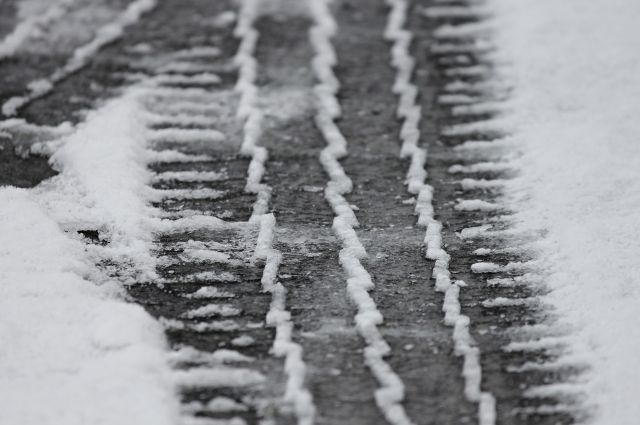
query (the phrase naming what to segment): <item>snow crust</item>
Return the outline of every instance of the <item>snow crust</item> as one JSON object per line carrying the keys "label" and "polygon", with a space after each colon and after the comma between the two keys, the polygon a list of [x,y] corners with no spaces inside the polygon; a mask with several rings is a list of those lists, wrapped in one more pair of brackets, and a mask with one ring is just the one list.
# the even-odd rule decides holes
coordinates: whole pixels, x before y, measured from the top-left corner
{"label": "snow crust", "polygon": [[[509,184],[513,199],[510,205],[518,208],[518,228],[523,231],[547,231],[543,257],[553,269],[546,282],[552,292],[543,299],[556,308],[562,322],[575,328],[567,346],[570,354],[588,358],[592,371],[573,389],[586,394],[588,406],[596,408],[591,424],[633,425],[640,419],[640,405],[637,400],[640,389],[640,242],[640,143],[640,122],[636,117],[640,102],[640,62],[639,35],[640,3],[633,0],[594,0],[587,2],[575,0],[491,0],[495,14],[495,27],[502,60],[508,64],[504,70],[512,81],[515,89],[511,101],[510,126],[522,152],[520,177]],[[557,394],[550,388],[540,394]]]}

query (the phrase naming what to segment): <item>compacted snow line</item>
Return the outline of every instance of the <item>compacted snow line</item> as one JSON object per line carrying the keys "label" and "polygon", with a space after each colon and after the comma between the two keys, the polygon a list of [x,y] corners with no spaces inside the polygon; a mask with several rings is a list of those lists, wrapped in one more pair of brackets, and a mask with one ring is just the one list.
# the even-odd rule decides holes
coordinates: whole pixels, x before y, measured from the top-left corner
{"label": "compacted snow line", "polygon": [[42,14],[31,16],[18,24],[13,30],[0,41],[0,60],[13,56],[25,41],[31,37],[35,33],[45,27],[50,23],[62,17],[78,0],[59,0],[47,8]]}
{"label": "compacted snow line", "polygon": [[168,85],[212,85],[221,83],[222,79],[219,75],[209,72],[201,72],[203,73],[191,74],[164,74],[151,78],[158,83]]}
{"label": "compacted snow line", "polygon": [[149,131],[149,143],[173,142],[184,143],[207,142],[221,142],[226,140],[226,136],[223,132],[213,129],[189,128],[171,127],[173,128],[151,129]]}
{"label": "compacted snow line", "polygon": [[330,0],[317,0],[309,3],[314,26],[310,29],[310,40],[315,50],[312,66],[318,82],[315,88],[317,99],[317,113],[315,117],[316,124],[327,143],[320,155],[320,162],[330,179],[325,189],[325,196],[334,211],[333,231],[342,242],[342,248],[339,254],[340,262],[347,275],[347,290],[358,310],[355,319],[357,330],[365,341],[364,360],[381,387],[375,391],[376,403],[388,422],[395,425],[409,425],[414,424],[407,415],[403,406],[405,388],[403,382],[384,359],[392,351],[377,327],[384,321],[382,315],[368,292],[375,287],[371,277],[361,263],[367,254],[354,229],[358,224],[352,209],[343,196],[352,190],[352,182],[338,161],[347,154],[346,147],[347,143],[333,119],[340,117],[340,107],[336,95],[339,88],[339,82],[333,72],[333,66],[338,63],[331,39],[338,28],[330,10],[329,4]]}
{"label": "compacted snow line", "polygon": [[148,112],[147,119],[151,125],[166,126],[170,126],[174,128],[182,128],[186,127],[191,128],[208,128],[212,126],[212,117],[208,115],[197,113],[180,113],[174,114],[162,113]]}
{"label": "compacted snow line", "polygon": [[450,256],[442,247],[442,224],[434,218],[434,211],[432,203],[433,187],[425,183],[427,175],[425,168],[427,151],[417,145],[420,136],[419,123],[421,116],[420,106],[416,104],[416,86],[411,82],[414,60],[409,51],[411,33],[403,28],[407,18],[408,1],[404,0],[387,0],[390,10],[384,37],[393,42],[391,49],[391,64],[397,69],[397,77],[392,91],[399,96],[398,117],[404,119],[400,134],[402,142],[401,157],[410,158],[411,162],[407,175],[406,182],[410,193],[417,196],[415,212],[418,216],[418,224],[427,227],[425,242],[427,246],[427,258],[435,261],[432,275],[435,280],[436,290],[445,293],[443,309],[445,313],[445,324],[454,327],[453,336],[456,355],[463,357],[464,362],[462,374],[465,381],[465,395],[467,399],[479,404],[478,419],[481,425],[494,425],[496,420],[495,397],[490,393],[481,391],[481,378],[480,351],[474,344],[469,332],[470,318],[461,313],[459,290],[466,285],[461,281],[451,282],[450,273],[448,267]]}
{"label": "compacted snow line", "polygon": [[257,145],[261,135],[263,115],[257,104],[258,89],[255,83],[257,71],[257,61],[254,55],[259,34],[254,25],[258,12],[259,0],[243,0],[234,34],[241,40],[234,60],[239,69],[239,76],[235,89],[241,94],[237,114],[238,118],[244,120],[241,154],[251,156],[245,192],[256,194],[256,199],[249,222],[260,226],[254,259],[265,262],[261,283],[263,290],[272,295],[270,308],[266,318],[267,325],[275,327],[276,333],[272,348],[274,356],[285,357],[285,369],[287,380],[284,401],[292,404],[299,425],[313,425],[315,417],[315,408],[312,396],[305,385],[306,369],[302,347],[291,339],[293,325],[290,314],[286,309],[286,289],[276,278],[283,255],[273,247],[273,240],[276,227],[276,217],[268,212],[272,188],[262,182],[268,153],[267,148]]}
{"label": "compacted snow line", "polygon": [[18,110],[34,100],[44,96],[52,91],[57,83],[86,66],[95,54],[106,45],[116,40],[122,36],[126,27],[138,21],[142,15],[156,6],[157,0],[135,0],[113,21],[98,29],[94,38],[88,43],[77,48],[71,57],[63,67],[58,69],[47,78],[33,81],[29,84],[29,93],[23,96],[12,97],[2,105],[2,113],[6,116],[12,116],[17,114]]}

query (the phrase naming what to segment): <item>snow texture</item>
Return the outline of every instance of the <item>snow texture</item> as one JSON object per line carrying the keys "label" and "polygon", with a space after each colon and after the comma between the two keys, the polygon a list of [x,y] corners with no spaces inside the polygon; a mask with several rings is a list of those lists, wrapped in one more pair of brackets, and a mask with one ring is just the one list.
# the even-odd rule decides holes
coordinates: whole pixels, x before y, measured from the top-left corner
{"label": "snow texture", "polygon": [[0,42],[0,61],[15,55],[23,43],[46,26],[51,22],[64,16],[68,9],[72,7],[78,0],[60,0],[48,6],[45,10],[40,13],[31,15],[26,17],[18,23],[11,33],[7,34]]}
{"label": "snow texture", "polygon": [[[113,42],[122,36],[126,27],[138,21],[142,15],[156,6],[156,0],[135,0],[111,22],[98,29],[94,38],[89,42],[75,49],[72,55],[64,65],[47,78],[33,81],[29,85],[29,91],[27,95],[13,97],[2,104],[2,113],[6,116],[12,116],[17,114],[18,110],[34,100],[44,96],[51,92],[57,83],[86,66],[94,55],[106,45]],[[8,53],[13,53],[13,46],[7,49]]]}
{"label": "snow texture", "polygon": [[[507,185],[513,197],[510,207],[518,209],[518,228],[523,231],[547,231],[544,257],[552,271],[545,280],[552,292],[543,300],[554,306],[562,322],[576,329],[567,342],[569,354],[588,358],[591,369],[585,380],[570,389],[587,395],[587,407],[595,408],[592,425],[635,425],[640,417],[640,405],[637,400],[640,389],[640,264],[640,217],[640,122],[636,117],[640,102],[640,62],[639,35],[640,3],[633,0],[594,0],[587,2],[575,0],[493,0],[489,3],[495,11],[495,26],[502,61],[508,64],[504,70],[514,85],[513,97],[510,102],[509,125],[522,152],[520,177]],[[535,391],[536,396],[565,394],[559,386]]]}
{"label": "snow texture", "polygon": [[101,108],[89,114],[86,121],[78,126],[74,132],[63,139],[63,145],[51,156],[51,162],[62,173],[40,185],[35,191],[51,216],[67,230],[74,232],[82,230],[98,231],[101,239],[110,242],[107,246],[93,246],[89,249],[104,259],[109,258],[122,263],[130,263],[130,277],[155,277],[155,262],[150,252],[156,211],[147,204],[156,194],[146,185],[152,178],[147,166],[146,134],[144,122],[141,118],[139,99],[141,93],[135,90],[108,103]]}
{"label": "snow texture", "polygon": [[92,258],[88,258],[84,243],[65,234],[49,213],[49,205],[43,208],[41,195],[29,190],[2,188],[0,192],[0,320],[0,342],[4,348],[0,365],[0,423],[32,425],[136,424],[171,425],[177,422],[179,409],[167,358],[163,330],[141,307],[126,303],[119,299],[122,295],[118,284],[107,281],[100,286],[86,279],[94,274]]}

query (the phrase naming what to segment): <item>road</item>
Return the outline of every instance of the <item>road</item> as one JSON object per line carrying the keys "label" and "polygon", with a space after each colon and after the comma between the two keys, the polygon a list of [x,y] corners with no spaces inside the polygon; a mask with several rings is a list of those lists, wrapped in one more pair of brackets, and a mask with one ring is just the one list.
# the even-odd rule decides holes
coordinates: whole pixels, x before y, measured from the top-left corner
{"label": "road", "polygon": [[[576,418],[570,404],[536,388],[569,381],[581,372],[577,367],[553,365],[560,350],[551,311],[536,300],[545,291],[533,253],[526,246],[536,236],[511,233],[509,213],[501,205],[501,182],[518,174],[508,161],[515,153],[502,149],[496,106],[510,91],[493,71],[491,39],[483,25],[486,17],[480,1],[340,0],[330,4],[287,1],[246,2],[189,0],[162,1],[122,27],[124,33],[94,50],[79,67],[70,66],[73,53],[92,41],[72,40],[66,49],[49,50],[37,47],[43,40],[27,40],[33,47],[0,60],[0,102],[7,119],[14,116],[33,124],[10,129],[27,144],[64,122],[80,123],[88,111],[134,87],[144,87],[143,111],[148,120],[148,145],[157,158],[149,162],[157,195],[152,204],[171,224],[156,233],[153,252],[158,262],[157,277],[126,285],[131,298],[164,323],[181,384],[185,423],[239,423],[396,424],[572,424]],[[25,157],[0,149],[2,183],[31,187],[55,173],[41,156]],[[41,24],[45,32],[72,16],[68,14]],[[53,85],[45,94],[32,88],[44,77]],[[16,20],[2,19],[0,34],[8,34]],[[27,100],[13,111],[16,96]],[[3,3],[9,17],[15,2]],[[85,6],[69,2],[72,12]],[[120,18],[115,12],[103,25]]]}

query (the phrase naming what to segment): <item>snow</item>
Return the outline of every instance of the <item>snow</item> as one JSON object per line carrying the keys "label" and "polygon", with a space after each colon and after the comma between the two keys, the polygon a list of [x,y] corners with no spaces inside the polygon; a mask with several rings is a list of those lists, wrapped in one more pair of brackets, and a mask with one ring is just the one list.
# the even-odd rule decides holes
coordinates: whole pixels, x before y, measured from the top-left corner
{"label": "snow", "polygon": [[249,409],[246,405],[239,403],[232,399],[227,397],[220,396],[212,398],[207,404],[196,401],[186,404],[183,409],[193,413],[204,412],[210,413],[247,411]]}
{"label": "snow", "polygon": [[95,36],[91,41],[76,48],[64,66],[58,69],[46,79],[35,80],[29,84],[29,91],[27,95],[13,97],[7,100],[2,106],[2,113],[7,116],[17,115],[18,110],[32,101],[49,93],[57,83],[86,66],[94,55],[105,46],[113,42],[122,36],[126,27],[137,22],[144,13],[148,12],[156,6],[156,0],[135,0],[111,22],[107,23],[96,31]]}
{"label": "snow", "polygon": [[223,291],[216,287],[202,287],[196,291],[192,293],[187,295],[186,298],[201,299],[229,298],[233,298],[236,296],[229,292]]}
{"label": "snow", "polygon": [[150,252],[153,227],[152,219],[157,213],[147,203],[155,195],[147,185],[151,178],[146,166],[146,145],[144,121],[140,119],[138,92],[133,92],[112,101],[88,115],[87,120],[78,126],[74,132],[63,139],[64,144],[51,156],[51,163],[62,173],[40,185],[35,191],[51,216],[67,230],[98,230],[101,238],[110,242],[107,247],[94,248],[102,258],[109,258],[134,265],[130,269],[130,276],[155,277],[155,264]]}
{"label": "snow", "polygon": [[266,325],[275,328],[275,336],[272,349],[275,356],[284,358],[284,367],[287,379],[283,401],[292,405],[298,425],[313,425],[316,411],[312,396],[305,384],[307,366],[303,359],[302,346],[292,340],[293,323],[286,308],[286,289],[277,279],[278,270],[283,256],[273,245],[277,223],[274,214],[268,213],[271,196],[271,187],[261,181],[265,172],[265,163],[268,157],[267,148],[258,145],[262,132],[263,114],[258,104],[259,90],[255,83],[258,63],[254,55],[256,45],[260,35],[254,27],[255,20],[260,12],[258,0],[243,0],[234,33],[241,40],[234,61],[238,69],[239,76],[235,87],[240,96],[236,117],[244,121],[242,142],[240,153],[252,157],[248,170],[245,191],[256,195],[249,223],[259,224],[259,231],[253,259],[265,262],[261,280],[262,290],[272,295],[271,302],[266,318]]}
{"label": "snow", "polygon": [[211,182],[223,180],[226,176],[225,172],[206,171],[204,172],[200,171],[167,171],[153,175],[154,181],[168,181],[191,182]]}
{"label": "snow", "polygon": [[[509,184],[521,231],[546,229],[544,256],[553,270],[545,280],[552,292],[543,299],[556,308],[562,322],[574,328],[568,351],[588,357],[591,369],[576,389],[586,393],[588,406],[596,408],[591,424],[633,425],[638,423],[640,408],[637,398],[640,393],[640,260],[640,220],[637,213],[640,208],[640,122],[636,117],[640,102],[640,54],[637,23],[640,18],[640,3],[633,0],[594,0],[587,2],[575,0],[494,0],[490,3],[496,12],[495,23],[502,61],[509,63],[504,70],[513,82],[514,92],[511,102],[510,125],[522,152],[521,177]],[[524,200],[518,193],[526,193]]]}
{"label": "snow", "polygon": [[354,207],[347,202],[344,196],[352,190],[352,182],[338,161],[347,154],[347,142],[335,122],[340,115],[341,110],[337,95],[340,85],[333,71],[333,67],[338,63],[331,39],[338,29],[327,0],[309,2],[313,25],[309,32],[309,37],[315,53],[311,63],[317,82],[314,91],[316,95],[316,109],[315,122],[327,145],[320,153],[320,161],[329,178],[325,191],[325,197],[334,211],[333,231],[343,244],[339,254],[340,263],[347,276],[347,290],[350,297],[357,307],[357,313],[355,317],[356,328],[366,343],[364,350],[364,360],[380,386],[375,392],[376,404],[389,423],[396,425],[409,425],[413,423],[406,413],[402,404],[405,389],[403,382],[384,359],[391,350],[378,328],[384,320],[369,292],[375,285],[360,260],[365,259],[367,254],[354,229],[359,224],[353,211]]}
{"label": "snow", "polygon": [[23,43],[35,34],[38,34],[40,30],[51,22],[58,19],[64,15],[67,11],[78,0],[59,0],[38,13],[29,14],[28,16],[23,17],[10,34],[6,35],[4,39],[0,40],[0,60],[13,56],[19,49]]}
{"label": "snow", "polygon": [[179,316],[186,319],[191,319],[206,318],[215,316],[228,317],[237,316],[241,314],[241,310],[231,305],[227,304],[209,304],[193,310],[190,310]]}
{"label": "snow", "polygon": [[[442,224],[434,218],[433,199],[433,187],[426,183],[427,173],[425,169],[427,154],[427,150],[419,147],[421,110],[417,102],[417,88],[411,81],[414,62],[409,50],[412,34],[403,29],[407,18],[408,3],[404,0],[387,0],[390,10],[384,35],[386,39],[393,42],[391,49],[391,65],[395,67],[397,72],[392,91],[399,96],[397,116],[404,119],[400,134],[402,145],[399,156],[412,158],[405,182],[409,193],[416,195],[415,213],[418,217],[418,224],[426,227],[425,244],[427,248],[426,257],[435,262],[432,272],[436,290],[445,293],[442,309],[445,314],[445,324],[454,328],[453,339],[456,355],[463,358],[462,376],[464,377],[465,397],[470,401],[478,404],[478,422],[482,425],[494,425],[496,416],[495,397],[490,393],[481,391],[481,383],[482,371],[480,363],[480,353],[469,333],[470,318],[462,313],[459,298],[460,288],[467,285],[462,281],[451,282],[449,267],[450,256],[443,247],[442,238]],[[459,8],[439,7],[426,9],[437,14],[455,12]],[[467,206],[478,207],[477,201],[459,201],[456,207]]]}
{"label": "snow", "polygon": [[83,243],[64,234],[32,191],[5,187],[0,190],[0,335],[0,343],[5,348],[0,356],[0,380],[3,384],[0,393],[0,423],[29,425],[86,424],[172,424],[177,421],[179,409],[172,383],[162,328],[141,307],[123,302],[118,285],[112,282],[104,282],[100,287],[84,277],[93,275],[92,261],[87,258]]}
{"label": "snow", "polygon": [[193,368],[185,370],[178,370],[173,372],[173,377],[179,387],[188,388],[200,388],[241,387],[252,386],[262,384],[266,381],[265,376],[259,372],[251,369],[220,366],[219,367]]}
{"label": "snow", "polygon": [[165,128],[161,129],[149,130],[151,142],[163,142],[191,143],[202,142],[211,142],[213,143],[225,141],[226,135],[219,130],[211,129],[196,129],[174,128]]}

